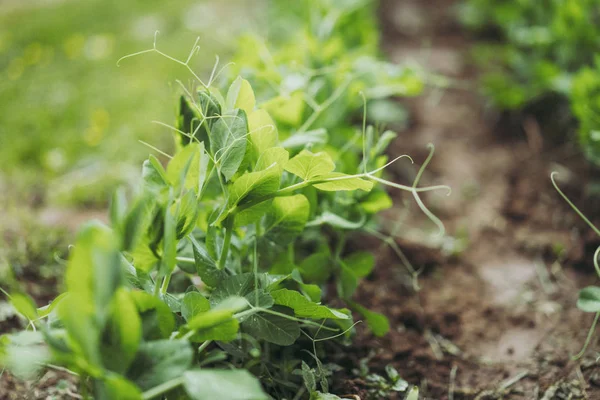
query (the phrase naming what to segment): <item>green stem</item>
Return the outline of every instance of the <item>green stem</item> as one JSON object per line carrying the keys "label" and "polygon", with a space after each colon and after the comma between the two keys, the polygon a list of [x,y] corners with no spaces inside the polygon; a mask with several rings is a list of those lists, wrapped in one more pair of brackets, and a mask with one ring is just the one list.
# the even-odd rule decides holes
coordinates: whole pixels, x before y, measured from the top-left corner
{"label": "green stem", "polygon": [[149,400],[154,398],[179,386],[184,383],[184,379],[181,375],[181,377],[176,378],[159,385],[147,391],[142,394],[142,400]]}
{"label": "green stem", "polygon": [[225,220],[224,225],[225,231],[226,229],[225,236],[223,246],[220,257],[218,265],[219,270],[223,270],[225,266],[226,261],[228,254],[231,241],[233,230],[234,215],[231,215]]}
{"label": "green stem", "polygon": [[198,351],[198,353],[200,353],[209,346],[212,342],[212,340],[208,340],[203,343],[203,344],[199,346]]}
{"label": "green stem", "polygon": [[164,295],[165,294],[167,293],[167,290],[171,279],[172,273],[169,273],[163,280],[162,284],[160,288],[160,293]]}
{"label": "green stem", "polygon": [[581,351],[576,355],[571,358],[574,360],[576,360],[582,357],[588,347],[595,330],[597,324],[600,317],[600,312],[598,313],[596,313],[596,314],[587,336],[583,347]]}

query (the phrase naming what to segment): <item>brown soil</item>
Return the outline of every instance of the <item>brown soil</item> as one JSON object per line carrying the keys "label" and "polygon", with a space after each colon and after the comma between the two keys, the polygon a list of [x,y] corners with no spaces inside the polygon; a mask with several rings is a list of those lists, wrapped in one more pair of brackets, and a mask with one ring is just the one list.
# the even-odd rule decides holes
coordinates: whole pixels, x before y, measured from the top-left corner
{"label": "brown soil", "polygon": [[[577,362],[569,358],[581,349],[593,317],[575,308],[577,289],[597,282],[591,265],[592,253],[599,241],[551,187],[550,174],[553,169],[560,172],[560,184],[577,204],[583,204],[585,177],[590,173],[573,145],[547,142],[537,115],[522,115],[510,122],[488,110],[477,91],[477,72],[468,59],[473,39],[464,33],[453,15],[453,1],[383,1],[384,50],[394,62],[418,62],[426,68],[456,79],[459,89],[430,89],[419,98],[404,102],[414,119],[411,128],[396,141],[392,154],[409,154],[421,162],[427,156],[426,143],[434,143],[437,150],[421,184],[449,184],[453,189],[452,195],[434,194],[423,197],[432,210],[443,220],[450,238],[440,239],[434,226],[413,206],[406,212],[412,196],[397,195],[399,208],[389,211],[383,223],[416,267],[422,271],[418,281],[420,290],[415,292],[397,255],[388,246],[379,247],[377,272],[361,286],[359,300],[365,305],[390,317],[391,332],[383,338],[374,338],[365,327],[360,327],[355,351],[345,357],[352,366],[378,348],[370,363],[372,370],[381,372],[390,363],[411,383],[419,386],[425,399],[600,399],[600,369],[595,355],[596,341],[592,341],[587,355]],[[364,399],[370,397],[362,380],[351,376],[342,383],[345,391],[352,387]],[[399,168],[394,172],[399,181],[411,182],[416,168]],[[358,246],[372,249],[380,244],[362,240]]]}

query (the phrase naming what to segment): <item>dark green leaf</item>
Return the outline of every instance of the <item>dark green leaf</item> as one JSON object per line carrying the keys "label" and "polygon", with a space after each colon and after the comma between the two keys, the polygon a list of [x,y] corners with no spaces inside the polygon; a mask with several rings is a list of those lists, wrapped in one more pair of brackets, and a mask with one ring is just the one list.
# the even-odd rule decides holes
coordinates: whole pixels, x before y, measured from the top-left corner
{"label": "dark green leaf", "polygon": [[[263,312],[259,312],[248,317],[242,323],[242,329],[246,331],[251,335],[258,339],[264,340],[268,342],[283,346],[288,346],[294,343],[300,335],[300,328],[297,322],[284,317]],[[277,307],[277,311],[287,313],[286,309]]]}
{"label": "dark green leaf", "polygon": [[143,343],[139,348],[136,357],[127,373],[127,378],[133,381],[143,390],[147,390],[182,375],[190,367],[193,357],[193,350],[187,341],[183,340],[158,340]]}
{"label": "dark green leaf", "polygon": [[348,316],[336,310],[315,303],[309,300],[297,291],[285,289],[281,289],[270,292],[276,304],[288,307],[292,309],[297,317],[317,319],[348,319]]}

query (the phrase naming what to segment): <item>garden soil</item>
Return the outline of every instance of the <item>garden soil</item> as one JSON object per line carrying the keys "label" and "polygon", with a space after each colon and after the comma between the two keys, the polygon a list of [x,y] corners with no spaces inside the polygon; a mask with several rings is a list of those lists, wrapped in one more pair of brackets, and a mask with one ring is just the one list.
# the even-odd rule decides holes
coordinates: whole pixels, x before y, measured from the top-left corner
{"label": "garden soil", "polygon": [[[519,114],[497,114],[478,93],[478,71],[471,61],[473,46],[478,39],[464,31],[456,19],[456,3],[451,1],[384,0],[380,13],[384,29],[383,52],[396,63],[415,63],[453,79],[449,89],[431,85],[423,96],[402,102],[411,114],[411,125],[392,145],[391,155],[410,154],[418,165],[428,156],[427,143],[435,144],[436,151],[421,184],[448,184],[454,191],[447,198],[444,193],[423,196],[426,204],[444,222],[449,238],[441,239],[435,226],[415,207],[411,195],[395,194],[396,207],[385,214],[384,225],[419,274],[417,281],[411,280],[406,266],[392,249],[376,239],[361,239],[355,247],[377,250],[378,264],[372,276],[360,286],[359,302],[390,317],[391,332],[383,338],[375,338],[363,323],[352,351],[336,359],[350,369],[367,357],[371,371],[384,374],[385,365],[393,365],[408,382],[419,386],[424,399],[600,399],[600,365],[597,360],[598,340],[591,341],[590,349],[578,362],[571,359],[582,347],[594,315],[579,311],[575,306],[578,288],[598,283],[592,265],[593,252],[600,241],[577,217],[551,185],[550,172],[558,171],[557,180],[568,196],[592,218],[598,207],[584,190],[592,172],[564,130],[555,123],[557,115],[542,114],[534,107]],[[345,380],[339,381],[338,390],[364,399],[371,398],[368,381],[350,372]],[[395,181],[410,184],[418,168],[402,162],[395,164]]]}

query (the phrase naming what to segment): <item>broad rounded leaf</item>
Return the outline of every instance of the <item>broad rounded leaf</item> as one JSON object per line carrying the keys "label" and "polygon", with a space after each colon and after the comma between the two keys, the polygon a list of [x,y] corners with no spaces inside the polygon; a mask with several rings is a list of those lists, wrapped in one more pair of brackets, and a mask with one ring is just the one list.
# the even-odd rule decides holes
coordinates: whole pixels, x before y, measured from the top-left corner
{"label": "broad rounded leaf", "polygon": [[184,387],[189,396],[194,400],[214,400],[218,399],[237,400],[266,400],[269,398],[264,392],[258,380],[246,370],[216,370],[204,369],[202,370],[192,370],[184,373]]}
{"label": "broad rounded leaf", "polygon": [[579,297],[577,303],[577,307],[583,311],[588,312],[600,312],[600,287],[594,286],[589,286],[579,291]]}

